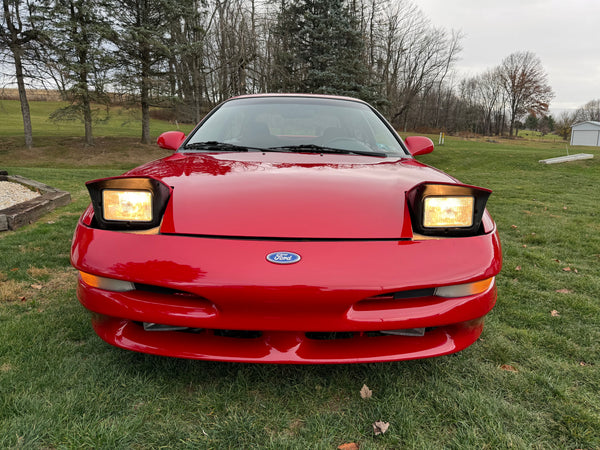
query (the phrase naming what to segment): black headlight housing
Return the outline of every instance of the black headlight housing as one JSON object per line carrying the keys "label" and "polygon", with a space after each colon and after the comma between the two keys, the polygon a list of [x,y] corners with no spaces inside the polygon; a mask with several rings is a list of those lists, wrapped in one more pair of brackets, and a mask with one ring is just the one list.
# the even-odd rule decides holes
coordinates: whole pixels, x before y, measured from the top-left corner
{"label": "black headlight housing", "polygon": [[[412,222],[413,232],[427,236],[446,236],[450,237],[473,236],[482,233],[481,223],[487,201],[492,191],[487,189],[468,185],[445,183],[431,183],[425,182],[416,186],[406,193]],[[451,207],[447,206],[450,217],[446,223],[441,223],[433,226],[426,220],[432,208],[428,203],[434,203],[430,200],[441,200],[441,205],[445,202],[449,204],[462,203],[461,220],[453,222],[452,215],[456,213]]]}
{"label": "black headlight housing", "polygon": [[[172,188],[161,181],[151,177],[114,177],[90,181],[86,183],[94,211],[94,225],[101,229],[120,230],[145,230],[154,228],[159,226],[172,191]],[[106,193],[110,192],[120,194],[139,194],[150,202],[144,206],[150,213],[140,219],[115,219],[113,215],[107,214],[107,207],[105,203]],[[136,205],[126,205],[136,208]]]}

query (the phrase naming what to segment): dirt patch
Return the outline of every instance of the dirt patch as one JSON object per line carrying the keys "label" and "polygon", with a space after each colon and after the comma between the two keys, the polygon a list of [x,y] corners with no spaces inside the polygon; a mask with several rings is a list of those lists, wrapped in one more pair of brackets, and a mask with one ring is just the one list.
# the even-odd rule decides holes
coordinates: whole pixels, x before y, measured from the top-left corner
{"label": "dirt patch", "polygon": [[0,139],[0,167],[4,161],[19,161],[19,166],[26,167],[38,167],[71,168],[75,166],[79,168],[90,167],[115,168],[134,167],[151,160],[162,158],[171,155],[172,151],[159,148],[156,144],[142,145],[137,138],[130,138],[96,137],[94,146],[86,146],[82,138],[48,137],[45,141],[43,146],[37,146],[31,149],[27,149],[17,144],[16,139],[4,138]]}
{"label": "dirt patch", "polygon": [[52,274],[53,272],[52,270],[48,268],[44,268],[30,267],[31,268],[27,269],[27,274],[33,279],[37,281],[45,280],[49,278]]}
{"label": "dirt patch", "polygon": [[27,297],[28,292],[28,288],[26,283],[13,280],[7,280],[5,281],[0,281],[0,303],[14,302],[19,301],[24,301]]}
{"label": "dirt patch", "polygon": [[292,420],[289,424],[287,431],[288,435],[293,436],[297,436],[305,425],[303,420],[298,418]]}
{"label": "dirt patch", "polygon": [[0,303],[22,302],[34,300],[40,304],[44,304],[47,300],[46,293],[66,291],[73,288],[76,284],[77,276],[77,271],[72,268],[67,268],[59,270],[54,270],[46,268],[40,268],[30,267],[27,271],[31,279],[27,281],[19,281],[6,279],[5,275],[0,272]]}
{"label": "dirt patch", "polygon": [[58,271],[53,271],[50,278],[44,285],[46,289],[54,291],[66,291],[75,287],[77,280],[77,270],[73,268],[68,268]]}

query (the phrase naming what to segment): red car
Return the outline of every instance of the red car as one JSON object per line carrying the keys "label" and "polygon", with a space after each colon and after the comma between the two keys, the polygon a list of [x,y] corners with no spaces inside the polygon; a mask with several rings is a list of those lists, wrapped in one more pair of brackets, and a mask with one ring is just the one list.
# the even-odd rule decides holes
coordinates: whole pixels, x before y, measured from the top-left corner
{"label": "red car", "polygon": [[73,240],[71,261],[79,271],[77,294],[81,303],[92,312],[93,328],[102,339],[116,346],[140,352],[193,359],[265,363],[350,363],[390,361],[431,357],[456,352],[472,344],[481,333],[485,317],[498,298],[495,277],[501,269],[501,250],[496,226],[485,207],[490,190],[462,184],[450,176],[416,161],[414,156],[431,152],[434,144],[426,137],[410,137],[403,141],[379,113],[363,101],[341,97],[287,94],[239,96],[218,106],[186,137],[180,132],[163,133],[157,142],[161,147],[176,150],[172,156],[146,164],[117,177],[87,182],[92,202],[79,221]]}

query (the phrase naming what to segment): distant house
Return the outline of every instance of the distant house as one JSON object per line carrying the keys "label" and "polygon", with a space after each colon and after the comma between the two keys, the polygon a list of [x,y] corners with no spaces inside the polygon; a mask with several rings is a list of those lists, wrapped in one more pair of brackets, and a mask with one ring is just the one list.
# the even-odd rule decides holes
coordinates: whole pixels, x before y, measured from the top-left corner
{"label": "distant house", "polygon": [[571,145],[592,146],[600,146],[600,122],[594,121],[586,121],[572,125],[571,141]]}

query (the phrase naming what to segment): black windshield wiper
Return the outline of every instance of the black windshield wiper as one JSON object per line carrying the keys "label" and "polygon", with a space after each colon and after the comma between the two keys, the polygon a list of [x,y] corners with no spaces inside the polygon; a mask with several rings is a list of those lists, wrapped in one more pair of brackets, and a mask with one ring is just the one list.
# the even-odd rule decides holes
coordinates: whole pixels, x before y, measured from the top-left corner
{"label": "black windshield wiper", "polygon": [[314,144],[305,144],[303,145],[299,145],[275,147],[270,147],[269,150],[273,151],[318,153],[337,154],[353,154],[366,156],[385,157],[388,155],[382,152],[377,152],[365,150],[353,150],[333,148]]}
{"label": "black windshield wiper", "polygon": [[268,152],[273,150],[256,147],[247,146],[228,143],[216,141],[206,141],[202,142],[194,142],[186,144],[182,149],[189,150],[228,151],[237,152],[260,151]]}
{"label": "black windshield wiper", "polygon": [[312,144],[308,144],[265,148],[240,145],[216,141],[205,141],[201,142],[194,142],[186,144],[182,149],[187,150],[226,151],[237,152],[246,152],[250,151],[267,152],[294,152],[338,154],[354,154],[366,156],[385,157],[388,155],[382,152],[376,152],[365,150],[351,150],[334,148]]}

